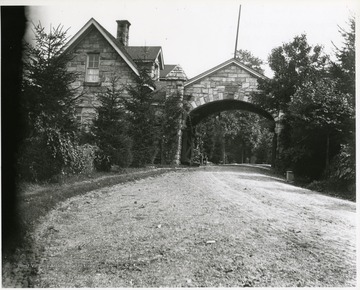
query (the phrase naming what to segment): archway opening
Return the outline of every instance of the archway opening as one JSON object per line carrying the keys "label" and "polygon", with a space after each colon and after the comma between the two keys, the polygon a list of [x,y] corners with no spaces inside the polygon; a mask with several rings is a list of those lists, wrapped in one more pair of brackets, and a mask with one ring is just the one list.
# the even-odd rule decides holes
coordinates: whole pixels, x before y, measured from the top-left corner
{"label": "archway opening", "polygon": [[218,164],[241,163],[261,163],[274,164],[276,148],[275,120],[271,114],[256,106],[250,103],[237,100],[222,100],[208,103],[198,107],[191,111],[187,120],[187,126],[183,133],[182,163],[189,164],[204,164],[210,162]]}
{"label": "archway opening", "polygon": [[189,115],[187,120],[187,124],[195,126],[202,120],[208,116],[221,112],[225,111],[234,110],[238,110],[250,112],[257,114],[265,118],[270,121],[273,125],[273,130],[275,127],[275,121],[272,115],[266,111],[259,107],[251,103],[238,100],[230,99],[223,100],[213,101],[200,106],[192,110]]}

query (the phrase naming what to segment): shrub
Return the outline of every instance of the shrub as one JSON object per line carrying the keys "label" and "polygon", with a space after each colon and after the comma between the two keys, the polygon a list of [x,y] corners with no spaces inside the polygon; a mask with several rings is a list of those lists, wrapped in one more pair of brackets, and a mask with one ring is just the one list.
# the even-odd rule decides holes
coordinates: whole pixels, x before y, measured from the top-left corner
{"label": "shrub", "polygon": [[349,183],[350,182],[355,182],[356,172],[355,155],[352,148],[348,145],[341,145],[340,152],[332,160],[329,167],[328,174],[329,178],[343,182]]}
{"label": "shrub", "polygon": [[83,144],[85,145],[78,146],[77,149],[79,153],[81,164],[80,169],[80,173],[85,174],[89,174],[93,172],[95,170],[94,163],[96,155],[96,150],[98,149],[96,146],[88,144]]}
{"label": "shrub", "polygon": [[62,164],[57,160],[53,158],[53,153],[50,147],[47,146],[47,141],[45,136],[39,136],[35,137],[27,138],[23,143],[20,149],[20,155],[18,159],[18,175],[20,180],[25,181],[36,182],[48,180],[61,172]]}
{"label": "shrub", "polygon": [[96,170],[102,172],[109,172],[111,168],[111,164],[110,157],[109,155],[105,154],[105,152],[101,150],[98,150],[96,153],[94,161],[94,165]]}
{"label": "shrub", "polygon": [[33,181],[35,182],[52,180],[55,176],[60,176],[72,174],[92,173],[94,167],[93,162],[95,158],[95,153],[96,147],[88,144],[79,146],[74,136],[68,133],[62,133],[58,130],[54,129],[48,129],[40,135],[35,137],[27,138],[22,145],[20,155],[18,161],[19,178],[24,181]]}

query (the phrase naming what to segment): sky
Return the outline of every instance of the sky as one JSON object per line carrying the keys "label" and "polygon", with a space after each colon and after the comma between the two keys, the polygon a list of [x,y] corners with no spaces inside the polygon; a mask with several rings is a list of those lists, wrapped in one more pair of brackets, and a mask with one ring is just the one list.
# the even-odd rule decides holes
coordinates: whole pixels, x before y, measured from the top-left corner
{"label": "sky", "polygon": [[[130,29],[129,46],[162,46],[165,64],[178,64],[182,67],[189,79],[228,60],[234,55],[239,9],[241,4],[241,13],[237,48],[248,50],[255,56],[266,62],[272,49],[290,41],[296,36],[305,33],[310,45],[322,45],[326,53],[334,56],[334,44],[341,48],[343,40],[339,32],[338,26],[348,29],[348,18],[359,13],[359,1],[353,0],[304,0],[300,1],[258,0],[120,0],[54,1],[31,1],[27,14],[28,20],[36,24],[40,21],[45,28],[52,26],[63,25],[64,29],[68,29],[68,35],[73,36],[92,16],[115,37],[117,27],[116,20],[128,20],[131,24]],[[271,77],[272,73],[269,67],[265,64],[265,75]]]}

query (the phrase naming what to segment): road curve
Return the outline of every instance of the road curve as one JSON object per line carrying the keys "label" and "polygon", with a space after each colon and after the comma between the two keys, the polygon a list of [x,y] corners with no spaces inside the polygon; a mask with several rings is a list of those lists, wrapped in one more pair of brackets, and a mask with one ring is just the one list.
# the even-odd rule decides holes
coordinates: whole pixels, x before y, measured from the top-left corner
{"label": "road curve", "polygon": [[238,287],[247,286],[270,287],[352,287],[356,285],[356,205],[352,202],[330,197],[286,183],[283,179],[271,174],[269,169],[250,166],[210,166],[192,170],[181,170],[159,176],[105,188],[72,198],[60,204],[44,218],[35,233],[36,246],[38,250],[39,260],[37,287]]}

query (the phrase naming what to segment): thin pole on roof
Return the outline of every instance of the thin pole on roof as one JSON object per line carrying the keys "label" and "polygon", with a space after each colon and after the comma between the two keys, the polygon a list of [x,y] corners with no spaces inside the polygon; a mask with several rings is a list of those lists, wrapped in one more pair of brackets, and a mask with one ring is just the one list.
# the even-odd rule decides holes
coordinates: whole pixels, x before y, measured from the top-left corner
{"label": "thin pole on roof", "polygon": [[237,26],[237,31],[235,45],[234,58],[236,58],[237,47],[238,43],[238,38],[239,30],[240,22],[241,8],[241,4],[239,7],[238,21]]}

